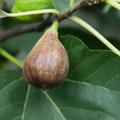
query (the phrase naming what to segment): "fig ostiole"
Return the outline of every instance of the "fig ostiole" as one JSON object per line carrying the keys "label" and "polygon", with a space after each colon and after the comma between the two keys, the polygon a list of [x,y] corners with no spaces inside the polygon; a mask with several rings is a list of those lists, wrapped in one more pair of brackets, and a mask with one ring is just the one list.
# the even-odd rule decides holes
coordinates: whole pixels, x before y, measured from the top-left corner
{"label": "fig ostiole", "polygon": [[49,88],[53,88],[60,84],[64,82],[64,81],[67,76],[69,69],[69,61],[68,56],[66,50],[60,41],[59,42],[57,29],[58,27],[58,23],[56,20],[51,27],[47,29],[41,38],[36,44],[28,55],[25,60],[23,69],[23,73],[27,81],[33,86],[37,88],[45,89]]}

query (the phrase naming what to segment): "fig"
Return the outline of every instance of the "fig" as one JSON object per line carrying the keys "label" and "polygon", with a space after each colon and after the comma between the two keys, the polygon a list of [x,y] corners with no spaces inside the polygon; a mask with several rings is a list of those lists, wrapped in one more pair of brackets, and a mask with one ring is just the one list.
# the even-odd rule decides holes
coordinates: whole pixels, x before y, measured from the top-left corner
{"label": "fig", "polygon": [[[54,4],[52,0],[14,0],[15,3],[11,11],[13,13],[25,12],[30,11],[38,10],[47,9],[53,9],[55,8]],[[28,23],[40,20],[42,20],[42,15],[37,14],[35,15],[23,16],[19,16],[15,17],[16,19],[24,23]]]}
{"label": "fig", "polygon": [[49,88],[53,88],[60,84],[64,82],[64,81],[67,76],[69,69],[69,61],[68,56],[66,50],[58,38],[58,33],[57,31],[58,23],[56,20],[51,27],[47,29],[43,35],[33,48],[26,58],[24,63],[23,72],[24,75],[27,81],[33,86],[37,88],[45,89]]}
{"label": "fig", "polygon": [[[29,23],[37,21],[42,19],[41,16],[42,15],[30,15],[26,16],[17,16],[16,19],[21,22],[24,23]],[[15,4],[14,7],[13,7],[11,12],[14,13],[18,13],[23,12],[19,10],[16,6]]]}
{"label": "fig", "polygon": [[46,9],[55,8],[55,6],[53,0],[14,0],[15,2],[16,7],[20,10],[23,11],[30,11],[37,10]]}

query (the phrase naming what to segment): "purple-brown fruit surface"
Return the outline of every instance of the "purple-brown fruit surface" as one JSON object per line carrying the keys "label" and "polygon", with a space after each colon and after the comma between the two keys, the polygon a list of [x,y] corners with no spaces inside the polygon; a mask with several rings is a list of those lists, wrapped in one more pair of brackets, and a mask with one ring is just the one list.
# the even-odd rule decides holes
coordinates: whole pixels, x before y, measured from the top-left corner
{"label": "purple-brown fruit surface", "polygon": [[25,60],[23,71],[25,77],[28,82],[33,86],[37,88],[43,88],[41,89],[51,88],[55,87],[61,83],[63,83],[68,73],[69,69],[69,62],[67,53],[64,47],[60,42],[58,39],[57,30],[56,30],[52,27],[50,27],[44,34],[40,40],[37,43],[28,55]]}

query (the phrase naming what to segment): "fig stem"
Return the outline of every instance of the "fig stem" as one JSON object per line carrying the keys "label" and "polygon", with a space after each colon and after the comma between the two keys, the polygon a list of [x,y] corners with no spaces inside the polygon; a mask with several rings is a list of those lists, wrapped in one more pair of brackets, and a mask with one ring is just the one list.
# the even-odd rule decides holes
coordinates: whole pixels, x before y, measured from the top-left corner
{"label": "fig stem", "polygon": [[[102,0],[100,1],[105,2],[111,6],[117,9],[118,10],[120,10],[120,3],[119,5],[118,0]],[[120,0],[119,0],[119,1],[120,1]]]}
{"label": "fig stem", "polygon": [[20,68],[22,69],[23,68],[23,64],[15,58],[5,50],[2,48],[0,48],[0,54],[4,57],[11,62],[15,64]]}
{"label": "fig stem", "polygon": [[[6,49],[0,48],[0,54],[9,61],[13,63],[18,66],[18,67],[22,69],[23,67],[23,63],[18,60],[5,50]],[[59,22],[58,21],[54,21],[51,27],[53,29],[57,32]]]}
{"label": "fig stem", "polygon": [[91,33],[97,38],[106,46],[113,52],[119,56],[120,56],[120,51],[115,47],[103,36],[96,30],[86,22],[83,20],[75,16],[73,16],[69,18],[70,20],[80,25]]}
{"label": "fig stem", "polygon": [[58,21],[54,21],[51,27],[53,30],[57,31],[58,29],[59,22]]}

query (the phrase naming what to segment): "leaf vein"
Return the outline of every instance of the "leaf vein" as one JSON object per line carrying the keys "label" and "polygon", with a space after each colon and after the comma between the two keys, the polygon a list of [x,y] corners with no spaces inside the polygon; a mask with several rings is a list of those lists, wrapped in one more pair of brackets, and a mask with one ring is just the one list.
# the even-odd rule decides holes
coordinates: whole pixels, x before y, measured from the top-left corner
{"label": "leaf vein", "polygon": [[17,82],[22,80],[24,78],[22,77],[18,79],[17,79],[6,85],[6,86],[1,89],[0,94],[5,90],[3,89],[5,89],[9,86],[15,84]]}
{"label": "leaf vein", "polygon": [[93,76],[98,72],[96,71],[100,71],[98,70],[103,69],[101,68],[105,66],[104,65],[111,61],[113,58],[109,59],[107,60],[109,61],[105,61],[104,64],[103,64],[97,68],[94,72],[87,77],[85,81],[87,81]]}
{"label": "leaf vein", "polygon": [[67,120],[66,119],[63,114],[59,108],[49,95],[46,91],[42,91],[44,94],[48,99],[58,112],[61,116],[63,120]]}
{"label": "leaf vein", "polygon": [[70,79],[66,79],[65,82],[70,82],[78,84],[80,84],[88,86],[97,88],[102,89],[109,91],[114,92],[118,94],[120,94],[120,92],[115,90],[114,90],[101,86],[94,85],[86,82],[76,81]]}
{"label": "leaf vein", "polygon": [[29,96],[30,90],[30,85],[28,85],[27,91],[24,104],[23,108],[22,117],[21,116],[22,120],[24,120],[25,114],[26,109]]}
{"label": "leaf vein", "polygon": [[120,75],[120,74],[116,74],[112,79],[108,81],[105,85],[106,86],[110,83],[115,79],[119,77]]}
{"label": "leaf vein", "polygon": [[24,103],[11,103],[1,108],[0,111],[4,111],[4,108],[5,110],[8,106],[13,105],[22,104]]}

